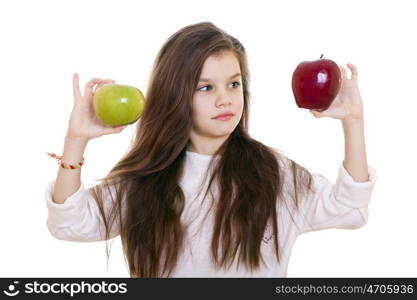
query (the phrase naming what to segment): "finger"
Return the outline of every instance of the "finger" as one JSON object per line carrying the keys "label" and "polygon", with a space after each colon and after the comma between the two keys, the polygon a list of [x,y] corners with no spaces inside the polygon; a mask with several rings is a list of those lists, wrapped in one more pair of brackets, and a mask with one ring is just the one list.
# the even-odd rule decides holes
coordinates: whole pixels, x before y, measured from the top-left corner
{"label": "finger", "polygon": [[339,65],[340,70],[341,72],[342,78],[344,81],[347,77],[347,73],[345,68],[341,65]]}
{"label": "finger", "polygon": [[81,98],[81,94],[79,84],[79,77],[77,73],[74,73],[73,76],[73,86],[74,102],[78,99]]}
{"label": "finger", "polygon": [[104,85],[107,84],[113,84],[111,83],[115,80],[105,79],[107,80],[102,80],[95,86],[94,93],[96,93],[96,91]]}
{"label": "finger", "polygon": [[348,63],[348,66],[351,71],[352,74],[351,77],[352,80],[357,80],[358,76],[358,72],[356,66],[350,63]]}
{"label": "finger", "polygon": [[91,97],[92,95],[93,88],[95,84],[99,83],[102,79],[100,78],[92,78],[85,86],[84,93],[84,97]]}

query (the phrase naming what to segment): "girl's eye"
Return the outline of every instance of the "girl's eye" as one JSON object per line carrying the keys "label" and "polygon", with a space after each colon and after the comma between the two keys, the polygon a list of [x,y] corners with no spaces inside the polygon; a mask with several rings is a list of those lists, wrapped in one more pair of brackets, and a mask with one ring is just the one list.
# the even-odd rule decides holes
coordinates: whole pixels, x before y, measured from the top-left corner
{"label": "girl's eye", "polygon": [[[202,91],[208,91],[206,90],[201,90],[205,88],[211,89],[213,87],[210,85],[208,85],[206,86],[201,87],[197,90]],[[238,84],[234,87],[238,87],[240,84],[241,83],[236,81],[231,84]]]}
{"label": "girl's eye", "polygon": [[205,91],[201,89],[207,88],[211,88],[211,86],[209,85],[205,86],[204,86],[198,89],[200,91]]}
{"label": "girl's eye", "polygon": [[236,81],[232,83],[234,83],[238,84],[236,86],[237,88],[240,84],[241,83]]}

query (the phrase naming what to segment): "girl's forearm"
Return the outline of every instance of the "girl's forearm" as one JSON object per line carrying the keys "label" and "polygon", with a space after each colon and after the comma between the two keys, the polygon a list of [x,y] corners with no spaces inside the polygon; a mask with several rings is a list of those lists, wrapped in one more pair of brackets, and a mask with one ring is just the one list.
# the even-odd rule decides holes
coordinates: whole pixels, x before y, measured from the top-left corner
{"label": "girl's forearm", "polygon": [[[81,184],[81,168],[70,170],[72,169],[64,169],[59,167],[57,176],[54,187],[53,197],[53,201],[60,204],[64,203],[67,198],[76,192],[79,188]],[[64,149],[63,153],[62,162],[70,164],[74,164],[80,161],[83,157],[88,141],[83,139],[72,138],[67,135],[65,139]]]}
{"label": "girl's forearm", "polygon": [[364,130],[364,122],[363,118],[359,119],[352,119],[342,120],[342,124],[344,133],[345,147],[345,154],[343,163],[344,167],[356,182],[365,182],[369,180],[368,173],[368,165],[367,161],[366,152]]}

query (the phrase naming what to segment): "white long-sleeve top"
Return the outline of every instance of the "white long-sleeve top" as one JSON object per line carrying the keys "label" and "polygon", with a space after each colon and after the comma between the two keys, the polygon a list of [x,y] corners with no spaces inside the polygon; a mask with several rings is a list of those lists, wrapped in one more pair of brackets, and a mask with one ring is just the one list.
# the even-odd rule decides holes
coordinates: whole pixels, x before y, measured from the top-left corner
{"label": "white long-sleeve top", "polygon": [[[343,160],[340,164],[337,178],[334,185],[322,175],[311,172],[316,193],[306,198],[301,199],[299,210],[279,209],[277,215],[279,240],[279,247],[282,262],[278,263],[274,252],[275,248],[271,224],[267,225],[261,247],[262,256],[266,264],[261,263],[261,268],[252,273],[241,264],[237,267],[237,259],[230,269],[215,270],[210,260],[210,247],[213,224],[213,209],[206,214],[211,203],[207,199],[202,201],[210,176],[203,183],[203,177],[212,156],[187,151],[184,170],[180,183],[185,196],[185,208],[180,219],[187,225],[186,242],[185,252],[179,258],[175,271],[170,277],[286,277],[291,251],[298,235],[306,232],[333,228],[354,229],[362,226],[368,221],[368,205],[377,177],[376,171],[368,164],[369,180],[365,182],[355,182],[343,166]],[[48,183],[45,194],[45,198],[48,211],[47,227],[52,236],[60,240],[83,242],[104,241],[104,228],[96,202],[82,183],[79,189],[61,204],[53,202],[52,198],[55,179]],[[119,227],[115,224],[111,230],[111,239],[119,235]],[[111,197],[105,197],[104,202],[105,210],[111,207]],[[291,183],[290,173],[285,171],[286,177]],[[197,196],[203,184],[203,191]],[[213,196],[217,194],[215,189]]]}

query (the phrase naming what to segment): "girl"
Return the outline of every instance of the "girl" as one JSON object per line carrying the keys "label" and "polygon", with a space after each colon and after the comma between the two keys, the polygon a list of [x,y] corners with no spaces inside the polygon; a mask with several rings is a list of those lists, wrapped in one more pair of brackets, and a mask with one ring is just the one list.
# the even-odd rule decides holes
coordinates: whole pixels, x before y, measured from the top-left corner
{"label": "girl", "polygon": [[[170,37],[159,52],[154,65],[146,95],[146,107],[137,127],[131,147],[100,184],[85,190],[80,176],[84,150],[91,139],[107,134],[120,133],[124,127],[114,128],[105,127],[93,116],[92,99],[97,88],[114,80],[94,78],[86,84],[83,96],[80,91],[77,73],[73,78],[75,100],[66,136],[62,164],[56,179],[47,185],[46,198],[48,212],[47,227],[56,239],[83,242],[108,240],[120,235],[130,277],[285,277],[292,248],[297,236],[305,232],[330,228],[359,228],[368,221],[368,205],[376,179],[376,171],[366,163],[362,102],[357,85],[357,69],[349,64],[353,76],[348,80],[343,66],[343,85],[337,97],[328,110],[322,112],[310,111],[316,117],[332,117],[342,121],[345,137],[345,158],[340,164],[338,176],[334,185],[322,175],[311,173],[278,151],[252,138],[248,133],[249,107],[249,72],[245,49],[239,41],[208,21],[185,27]],[[81,163],[74,169],[65,168],[67,164]]]}

